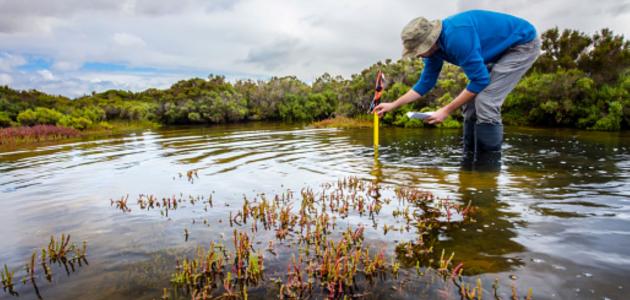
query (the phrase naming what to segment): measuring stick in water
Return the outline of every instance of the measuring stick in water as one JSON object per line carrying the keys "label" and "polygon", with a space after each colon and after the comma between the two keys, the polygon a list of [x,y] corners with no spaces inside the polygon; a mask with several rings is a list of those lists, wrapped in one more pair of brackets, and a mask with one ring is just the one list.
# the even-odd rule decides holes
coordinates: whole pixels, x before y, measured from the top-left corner
{"label": "measuring stick in water", "polygon": [[376,112],[373,114],[374,118],[374,122],[373,126],[374,126],[373,136],[374,142],[374,146],[378,146],[379,144],[379,117],[377,113]]}

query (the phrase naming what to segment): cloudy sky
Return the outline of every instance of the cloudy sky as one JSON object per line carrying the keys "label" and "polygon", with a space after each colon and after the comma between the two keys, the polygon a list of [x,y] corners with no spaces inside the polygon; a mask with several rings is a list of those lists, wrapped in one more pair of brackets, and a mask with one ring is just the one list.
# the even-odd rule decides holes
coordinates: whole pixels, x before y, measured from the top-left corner
{"label": "cloudy sky", "polygon": [[34,89],[72,97],[113,88],[137,91],[151,87],[164,88],[181,79],[219,74],[231,79],[265,79],[275,75],[295,75],[308,83],[326,71],[334,75],[349,76],[378,61],[388,58],[398,59],[401,51],[399,32],[410,19],[421,15],[431,19],[442,18],[460,11],[476,8],[507,12],[528,19],[541,31],[553,27],[578,29],[589,34],[603,27],[612,28],[614,32],[630,37],[630,0],[463,0],[459,1],[429,0],[382,1],[368,0],[320,0],[314,1],[232,0],[0,0],[0,84],[19,89]]}

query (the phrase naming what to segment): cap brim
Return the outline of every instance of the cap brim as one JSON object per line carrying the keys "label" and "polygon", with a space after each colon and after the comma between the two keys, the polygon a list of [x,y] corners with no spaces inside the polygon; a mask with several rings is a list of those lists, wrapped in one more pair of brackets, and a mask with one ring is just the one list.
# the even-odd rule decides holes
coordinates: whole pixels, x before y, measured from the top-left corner
{"label": "cap brim", "polygon": [[412,59],[417,57],[418,56],[415,51],[411,49],[403,48],[402,54],[402,58],[405,59]]}
{"label": "cap brim", "polygon": [[433,20],[434,26],[425,43],[422,43],[416,47],[411,49],[403,47],[402,57],[403,59],[416,58],[420,55],[430,50],[431,48],[438,40],[442,30],[442,24],[441,20]]}
{"label": "cap brim", "polygon": [[402,54],[402,58],[405,59],[409,59],[418,58],[420,54],[422,54],[428,51],[431,47],[430,45],[428,48],[419,46],[413,49],[410,49],[404,48]]}

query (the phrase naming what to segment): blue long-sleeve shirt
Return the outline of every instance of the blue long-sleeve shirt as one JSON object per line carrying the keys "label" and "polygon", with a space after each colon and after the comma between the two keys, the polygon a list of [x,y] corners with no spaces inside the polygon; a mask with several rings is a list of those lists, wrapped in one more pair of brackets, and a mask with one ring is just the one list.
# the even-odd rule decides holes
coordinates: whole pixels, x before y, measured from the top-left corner
{"label": "blue long-sleeve shirt", "polygon": [[490,75],[485,64],[496,62],[504,51],[513,46],[526,43],[536,38],[536,29],[530,23],[523,19],[506,14],[480,10],[473,10],[450,16],[442,21],[442,31],[438,40],[439,49],[429,57],[424,59],[424,68],[418,81],[412,88],[421,95],[425,95],[434,87],[443,64],[444,60],[462,68],[469,80],[466,89],[473,93],[480,93],[490,82]]}

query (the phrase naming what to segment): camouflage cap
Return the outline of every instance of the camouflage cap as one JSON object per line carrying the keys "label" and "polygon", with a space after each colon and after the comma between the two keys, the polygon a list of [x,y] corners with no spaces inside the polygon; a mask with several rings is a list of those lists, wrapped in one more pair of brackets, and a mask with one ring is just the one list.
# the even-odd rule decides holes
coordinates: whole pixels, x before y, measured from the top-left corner
{"label": "camouflage cap", "polygon": [[426,52],[435,44],[439,37],[442,29],[442,24],[441,20],[430,21],[423,17],[417,17],[410,21],[403,29],[401,33],[401,37],[403,44],[403,52],[402,54],[403,58],[414,58],[421,54]]}

